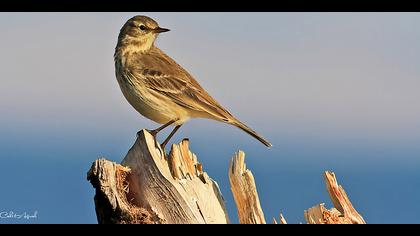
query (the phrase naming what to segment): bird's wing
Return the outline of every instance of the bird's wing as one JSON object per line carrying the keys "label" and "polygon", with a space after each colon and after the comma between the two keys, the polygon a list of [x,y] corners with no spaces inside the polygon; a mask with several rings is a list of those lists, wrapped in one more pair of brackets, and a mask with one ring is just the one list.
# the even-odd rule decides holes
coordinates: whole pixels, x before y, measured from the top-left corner
{"label": "bird's wing", "polygon": [[228,121],[234,117],[226,110],[214,99],[192,78],[188,74],[180,73],[165,73],[155,69],[142,69],[138,68],[131,73],[136,79],[141,81],[146,87],[163,95],[171,99],[179,105],[185,108],[200,112],[204,112],[219,118],[221,120]]}

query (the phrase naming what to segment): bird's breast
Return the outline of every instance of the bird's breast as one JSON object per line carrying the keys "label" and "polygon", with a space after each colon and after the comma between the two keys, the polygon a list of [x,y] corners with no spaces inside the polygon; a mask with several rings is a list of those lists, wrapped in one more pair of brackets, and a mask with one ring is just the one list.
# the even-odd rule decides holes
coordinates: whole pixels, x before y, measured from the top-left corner
{"label": "bird's breast", "polygon": [[169,122],[171,120],[180,120],[175,124],[181,124],[188,120],[189,116],[183,109],[179,109],[178,105],[167,97],[155,91],[148,88],[144,83],[142,78],[135,78],[140,75],[134,75],[124,64],[124,59],[121,59],[115,62],[116,76],[118,82],[121,90],[125,98],[134,109],[147,118],[162,124]]}

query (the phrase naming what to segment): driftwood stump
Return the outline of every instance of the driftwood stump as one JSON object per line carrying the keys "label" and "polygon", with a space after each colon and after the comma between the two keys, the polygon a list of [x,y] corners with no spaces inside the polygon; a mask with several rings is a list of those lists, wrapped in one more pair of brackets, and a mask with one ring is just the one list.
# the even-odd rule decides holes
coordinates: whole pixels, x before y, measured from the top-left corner
{"label": "driftwood stump", "polygon": [[355,210],[342,186],[338,185],[334,172],[327,171],[324,173],[326,185],[329,194],[335,208],[329,210],[324,207],[324,204],[320,204],[313,207],[305,211],[304,214],[306,221],[310,224],[366,224],[362,216]]}
{"label": "driftwood stump", "polygon": [[[223,198],[217,185],[203,170],[195,155],[189,151],[188,140],[184,140],[178,145],[173,145],[167,160],[162,154],[159,144],[155,144],[154,139],[147,131],[142,130],[133,146],[120,165],[106,161],[102,159],[95,162],[88,174],[88,178],[96,189],[95,205],[99,223],[229,223]],[[141,216],[135,215],[140,212]],[[140,222],[139,219],[146,219]]]}
{"label": "driftwood stump", "polygon": [[[95,161],[87,174],[87,178],[96,190],[94,201],[98,223],[105,224],[109,223],[114,224],[180,224],[191,223],[195,224],[210,223],[216,223],[223,224],[230,223],[222,195],[216,182],[209,177],[195,155],[189,149],[189,142],[186,138],[178,145],[173,144],[168,156],[164,157],[159,143],[155,143],[154,138],[145,130],[141,130],[134,144],[120,164],[102,158]],[[233,195],[237,206],[239,222],[243,224],[265,224],[266,222],[260,203],[254,178],[251,171],[246,168],[244,152],[238,151],[231,159],[229,169],[229,178]],[[338,185],[334,174],[330,172],[325,172],[327,189],[334,204],[335,208],[328,210],[321,204],[306,210],[304,216],[308,223],[366,223],[353,207],[342,187]],[[278,221],[282,224],[287,224],[285,219],[281,213]],[[273,223],[278,224],[275,218]]]}

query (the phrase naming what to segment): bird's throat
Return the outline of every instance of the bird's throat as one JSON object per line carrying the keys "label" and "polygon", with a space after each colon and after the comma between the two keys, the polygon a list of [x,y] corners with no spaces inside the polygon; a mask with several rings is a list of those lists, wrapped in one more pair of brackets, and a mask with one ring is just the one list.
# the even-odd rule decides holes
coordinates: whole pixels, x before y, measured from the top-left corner
{"label": "bird's throat", "polygon": [[143,38],[145,39],[131,38],[131,37],[125,39],[118,43],[117,48],[117,50],[124,54],[141,53],[145,53],[151,49],[154,45],[155,38],[153,37]]}

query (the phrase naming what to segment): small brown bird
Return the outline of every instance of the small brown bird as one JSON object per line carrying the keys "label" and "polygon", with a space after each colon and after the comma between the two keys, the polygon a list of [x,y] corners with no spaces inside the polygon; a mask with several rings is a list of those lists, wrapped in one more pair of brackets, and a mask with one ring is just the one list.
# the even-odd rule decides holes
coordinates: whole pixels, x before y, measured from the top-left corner
{"label": "small brown bird", "polygon": [[114,54],[116,77],[123,94],[130,104],[142,115],[158,123],[163,124],[163,126],[149,132],[156,138],[158,132],[170,125],[175,125],[174,129],[162,144],[162,150],[170,139],[183,124],[191,118],[207,118],[233,125],[248,133],[268,147],[273,146],[262,137],[237,119],[225,109],[201,87],[197,81],[184,69],[162,51],[153,44],[160,33],[169,31],[169,29],[162,28],[152,19],[146,16],[135,16],[127,21],[120,30],[118,41]]}

